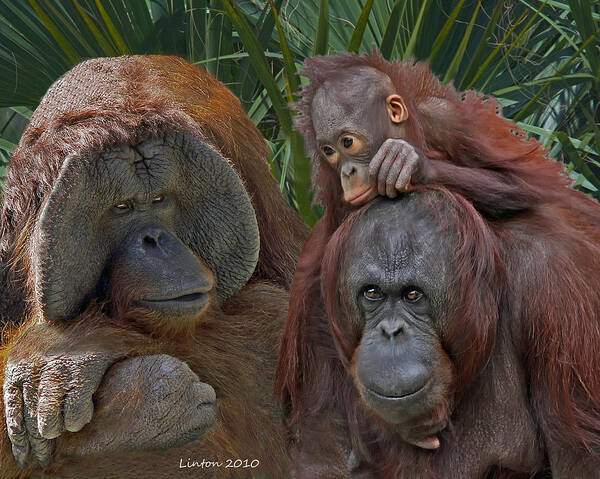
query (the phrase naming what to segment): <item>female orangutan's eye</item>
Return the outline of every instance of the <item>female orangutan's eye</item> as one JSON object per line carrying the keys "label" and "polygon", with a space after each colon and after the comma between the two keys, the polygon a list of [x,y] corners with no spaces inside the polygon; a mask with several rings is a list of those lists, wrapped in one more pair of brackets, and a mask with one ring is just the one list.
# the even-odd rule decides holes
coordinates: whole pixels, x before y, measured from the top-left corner
{"label": "female orangutan's eye", "polygon": [[420,300],[423,296],[423,292],[415,288],[410,287],[412,288],[407,288],[403,295],[404,299],[409,302],[414,303]]}
{"label": "female orangutan's eye", "polygon": [[384,299],[385,295],[378,286],[369,286],[364,290],[363,294],[366,299],[370,301],[379,301],[383,299]]}

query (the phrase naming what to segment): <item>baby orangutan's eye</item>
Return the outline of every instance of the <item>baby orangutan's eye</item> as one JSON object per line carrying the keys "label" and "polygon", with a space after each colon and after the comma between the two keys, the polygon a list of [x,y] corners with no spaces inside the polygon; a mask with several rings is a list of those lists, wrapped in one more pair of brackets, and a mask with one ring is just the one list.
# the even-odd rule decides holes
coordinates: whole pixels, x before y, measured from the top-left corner
{"label": "baby orangutan's eye", "polygon": [[366,145],[364,141],[360,138],[356,136],[348,134],[344,134],[339,140],[339,142],[346,151],[351,154],[363,154],[366,149]]}
{"label": "baby orangutan's eye", "polygon": [[322,148],[323,153],[327,156],[330,156],[334,154],[335,152],[335,150],[331,147],[327,145]]}
{"label": "baby orangutan's eye", "polygon": [[335,166],[337,164],[339,157],[338,151],[336,149],[329,145],[325,145],[321,147],[321,150],[325,157],[328,163]]}

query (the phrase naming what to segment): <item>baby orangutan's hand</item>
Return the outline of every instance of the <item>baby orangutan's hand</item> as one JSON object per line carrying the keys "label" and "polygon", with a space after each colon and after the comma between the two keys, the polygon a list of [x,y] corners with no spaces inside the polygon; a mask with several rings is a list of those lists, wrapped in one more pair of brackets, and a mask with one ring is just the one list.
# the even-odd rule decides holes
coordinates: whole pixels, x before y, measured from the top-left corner
{"label": "baby orangutan's hand", "polygon": [[399,192],[407,191],[415,174],[419,172],[423,158],[413,146],[404,140],[391,138],[386,140],[381,146],[369,164],[369,182],[377,191],[379,195],[395,198]]}

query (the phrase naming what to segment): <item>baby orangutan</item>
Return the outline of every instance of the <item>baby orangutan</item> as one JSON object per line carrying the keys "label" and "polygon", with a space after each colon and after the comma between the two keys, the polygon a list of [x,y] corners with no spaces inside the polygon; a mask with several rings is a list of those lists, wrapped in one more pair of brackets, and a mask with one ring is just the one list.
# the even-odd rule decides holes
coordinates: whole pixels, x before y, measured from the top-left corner
{"label": "baby orangutan", "polygon": [[[451,84],[442,84],[426,64],[409,61],[388,62],[377,52],[360,56],[350,53],[306,59],[302,74],[310,80],[303,85],[300,99],[295,106],[300,113],[295,120],[295,127],[304,134],[307,152],[313,157],[313,183],[316,201],[324,206],[325,214],[315,225],[298,261],[290,295],[289,313],[281,344],[277,375],[277,390],[295,438],[290,450],[300,477],[314,477],[315,463],[323,470],[336,462],[329,453],[324,453],[337,434],[337,442],[358,453],[361,449],[348,428],[357,422],[352,410],[340,406],[329,392],[336,390],[343,398],[344,367],[338,358],[323,300],[322,261],[328,257],[327,244],[338,229],[357,208],[378,195],[394,197],[405,191],[423,191],[436,186],[463,199],[481,223],[496,225],[529,217],[543,208],[561,208],[567,196],[570,209],[595,226],[599,225],[596,202],[574,191],[561,163],[547,159],[543,146],[530,138],[516,124],[500,116],[500,106],[496,100],[473,91],[457,92]],[[416,448],[437,450],[440,443],[434,434],[409,439]],[[360,454],[352,454],[349,466],[354,471],[360,468]],[[332,426],[323,432],[324,417]],[[373,250],[379,251],[383,246],[375,241]],[[442,477],[467,477],[455,474]]]}
{"label": "baby orangutan", "polygon": [[408,110],[402,97],[398,95],[389,77],[382,72],[370,67],[357,66],[347,70],[341,75],[322,84],[317,90],[311,105],[311,113],[319,152],[339,174],[345,201],[353,205],[359,205],[372,199],[378,194],[393,198],[397,196],[397,191],[405,191],[410,184],[411,178],[419,169],[419,161],[422,155],[404,139]]}
{"label": "baby orangutan", "polygon": [[488,217],[503,217],[526,209],[540,198],[539,179],[534,177],[535,168],[546,162],[542,155],[527,155],[540,147],[526,137],[517,126],[500,116],[500,106],[495,100],[473,92],[458,92],[449,84],[443,86],[426,65],[409,62],[388,62],[375,52],[361,57],[350,54],[311,58],[305,61],[303,73],[311,81],[302,88],[300,101],[294,105],[300,112],[295,125],[305,136],[308,152],[313,155],[314,184],[327,184],[327,191],[317,187],[317,200],[331,208],[331,202],[346,202],[341,208],[361,205],[379,195],[395,198],[399,192],[413,190],[417,185],[439,184],[467,197],[481,213]]}

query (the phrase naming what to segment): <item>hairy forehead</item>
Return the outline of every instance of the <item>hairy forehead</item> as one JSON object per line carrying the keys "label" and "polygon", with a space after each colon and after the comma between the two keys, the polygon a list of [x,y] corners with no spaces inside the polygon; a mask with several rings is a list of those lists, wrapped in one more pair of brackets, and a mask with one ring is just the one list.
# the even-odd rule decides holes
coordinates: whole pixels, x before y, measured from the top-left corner
{"label": "hairy forehead", "polygon": [[318,140],[329,140],[337,134],[350,126],[355,129],[363,125],[366,131],[368,130],[368,125],[372,110],[382,107],[386,96],[393,93],[393,86],[390,79],[382,72],[370,67],[354,67],[325,82],[316,91],[311,104],[311,116],[315,132]]}

